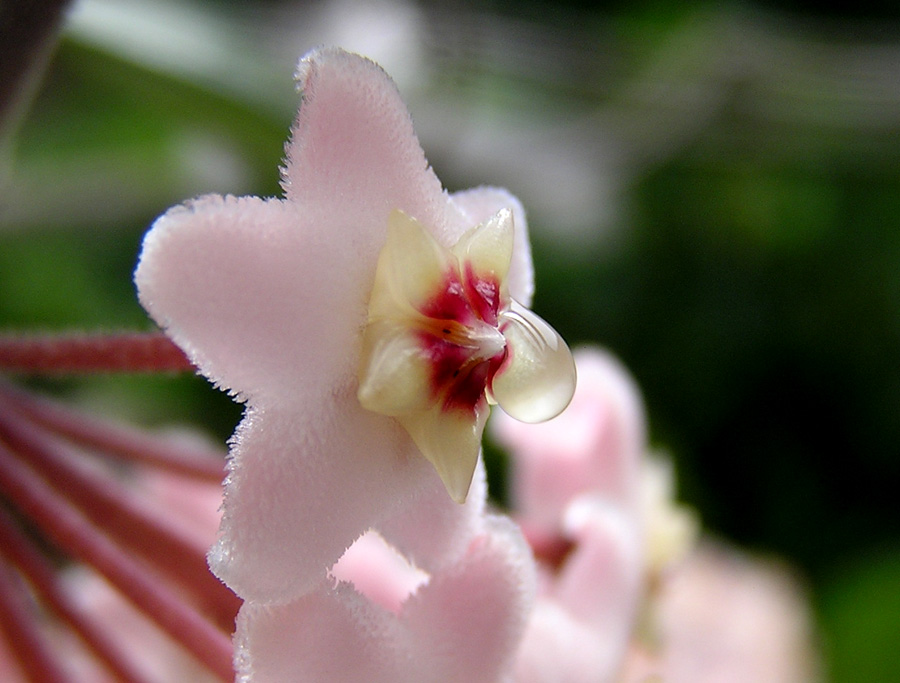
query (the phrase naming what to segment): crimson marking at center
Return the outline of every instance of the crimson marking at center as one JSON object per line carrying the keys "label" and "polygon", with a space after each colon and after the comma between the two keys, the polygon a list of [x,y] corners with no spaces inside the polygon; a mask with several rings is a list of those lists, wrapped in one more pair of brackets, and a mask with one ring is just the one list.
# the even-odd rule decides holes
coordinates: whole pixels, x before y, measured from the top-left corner
{"label": "crimson marking at center", "polygon": [[508,355],[505,349],[489,359],[479,358],[478,350],[468,346],[464,346],[448,339],[455,325],[442,323],[457,323],[470,328],[477,320],[495,327],[499,319],[500,303],[500,286],[495,277],[481,277],[476,274],[470,263],[466,263],[464,283],[457,269],[453,267],[447,271],[436,295],[423,306],[420,312],[434,323],[418,333],[420,341],[431,366],[430,386],[432,398],[441,402],[444,411],[460,411],[473,414],[486,403],[485,391],[497,370],[503,365]]}

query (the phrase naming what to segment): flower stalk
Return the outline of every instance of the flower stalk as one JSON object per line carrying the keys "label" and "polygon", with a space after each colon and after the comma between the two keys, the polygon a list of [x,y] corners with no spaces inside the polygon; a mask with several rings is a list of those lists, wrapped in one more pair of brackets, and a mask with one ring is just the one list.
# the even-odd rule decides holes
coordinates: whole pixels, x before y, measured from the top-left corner
{"label": "flower stalk", "polygon": [[194,369],[181,350],[163,335],[156,333],[121,333],[117,334],[83,334],[26,336],[12,335],[0,335],[0,371],[28,374],[106,373],[113,372],[177,372],[190,371]]}
{"label": "flower stalk", "polygon": [[124,549],[140,558],[194,595],[200,603],[215,611],[216,619],[223,631],[230,633],[239,604],[238,599],[210,574],[203,557],[206,549],[193,543],[182,534],[162,508],[144,504],[114,477],[78,457],[77,453],[66,448],[24,421],[15,419],[15,411],[1,411],[0,416],[0,437],[16,451],[51,486],[83,515]]}
{"label": "flower stalk", "polygon": [[160,438],[130,426],[117,423],[81,413],[59,403],[44,399],[0,381],[0,411],[15,411],[19,419],[24,419],[70,442],[122,460],[202,481],[219,484],[223,476],[223,459],[221,453],[208,449]]}
{"label": "flower stalk", "polygon": [[65,672],[49,644],[44,638],[34,617],[20,583],[7,566],[0,563],[0,608],[4,617],[0,622],[0,629],[9,643],[16,643],[16,656],[21,667],[30,680],[52,683],[64,683],[66,679]]}
{"label": "flower stalk", "polygon": [[[59,625],[64,625],[79,638],[91,661],[118,680],[146,683],[165,679],[148,672],[115,634],[116,626],[78,601],[63,576],[77,566],[87,567],[106,578],[119,594],[152,622],[215,680],[233,680],[231,633],[241,601],[209,572],[203,555],[213,536],[200,541],[188,532],[184,519],[154,498],[143,484],[156,475],[217,491],[225,471],[222,454],[88,416],[0,382],[0,569],[6,590],[0,597],[7,630],[22,672],[33,680],[72,681],[71,663],[59,654]],[[184,356],[160,335],[125,335],[0,339],[0,366],[22,374],[53,374],[96,371],[167,372],[191,369]],[[49,630],[36,602],[56,617],[56,626]]]}
{"label": "flower stalk", "polygon": [[[70,592],[66,591],[58,579],[55,567],[35,546],[33,542],[20,530],[10,515],[0,510],[0,550],[5,560],[18,569],[42,601],[80,637],[85,644],[117,679],[129,683],[142,683],[147,680],[131,663],[127,655],[109,637],[105,625],[79,607]],[[20,618],[32,623],[27,604],[19,606]],[[39,631],[31,626],[36,642],[40,642]],[[5,569],[4,574],[8,574],[9,570]]]}
{"label": "flower stalk", "polygon": [[230,680],[233,674],[231,661],[232,655],[230,638],[203,616],[183,602],[173,592],[162,589],[157,579],[111,540],[74,506],[53,490],[30,466],[23,462],[7,447],[0,445],[0,491],[51,540],[63,551],[97,569],[125,596],[223,680]]}

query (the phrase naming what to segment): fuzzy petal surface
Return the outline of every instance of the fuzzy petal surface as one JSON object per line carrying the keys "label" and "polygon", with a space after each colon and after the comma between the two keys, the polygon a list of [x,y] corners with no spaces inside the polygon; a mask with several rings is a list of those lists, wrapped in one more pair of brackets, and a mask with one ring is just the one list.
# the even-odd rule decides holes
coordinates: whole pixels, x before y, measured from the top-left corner
{"label": "fuzzy petal surface", "polygon": [[638,517],[630,511],[588,497],[575,501],[566,516],[567,530],[575,542],[574,549],[559,571],[546,586],[533,612],[516,661],[515,683],[600,683],[616,681],[625,656],[640,600],[642,569],[640,524]]}
{"label": "fuzzy petal surface", "polygon": [[406,433],[395,421],[364,410],[351,392],[308,407],[308,412],[270,408],[252,408],[233,437],[220,538],[210,552],[209,563],[214,572],[242,598],[264,602],[286,602],[311,589],[363,531],[397,510],[413,492],[437,478],[429,464],[420,456]]}
{"label": "fuzzy petal surface", "polygon": [[[388,218],[393,210],[398,209],[428,226],[437,240],[449,248],[452,234],[469,229],[464,215],[450,202],[439,181],[430,168],[417,138],[407,109],[390,77],[375,62],[335,49],[323,49],[309,54],[299,64],[297,78],[302,102],[287,151],[287,160],[283,175],[283,186],[288,200],[300,206],[310,225],[320,226],[316,231],[321,240],[341,243],[353,254],[373,261],[384,241]],[[376,230],[360,229],[360,225],[378,225]],[[363,275],[371,280],[371,269]]]}
{"label": "fuzzy petal surface", "polygon": [[[370,527],[397,516],[404,506],[441,486],[437,475],[397,420],[362,409],[357,396],[362,339],[378,258],[386,239],[390,214],[400,211],[416,220],[448,250],[463,233],[503,208],[509,208],[517,220],[510,276],[530,289],[531,269],[524,218],[517,200],[499,190],[480,190],[449,197],[430,168],[413,130],[409,115],[391,79],[371,61],[332,48],[310,52],[297,69],[302,105],[292,130],[283,174],[284,200],[206,196],[172,209],[159,218],[147,234],[135,278],[141,302],[156,321],[210,380],[247,403],[247,412],[232,441],[221,531],[209,559],[214,572],[244,599],[269,604],[290,602],[313,588],[349,545]],[[453,537],[469,530],[469,504],[452,514],[440,507],[438,530],[428,542],[455,547]]]}
{"label": "fuzzy petal surface", "polygon": [[414,564],[425,571],[434,572],[455,561],[467,546],[475,530],[479,529],[485,512],[487,497],[487,482],[483,459],[479,458],[465,504],[460,505],[449,497],[438,477],[434,477],[429,485],[416,491],[414,499],[406,506],[380,524],[377,531]]}
{"label": "fuzzy petal surface", "polygon": [[447,564],[479,525],[487,490],[481,467],[464,506],[450,500],[434,468],[420,454],[404,429],[394,420],[364,410],[351,393],[314,406],[315,414],[257,408],[250,411],[233,437],[220,538],[209,553],[209,563],[214,572],[243,598],[264,603],[283,603],[313,589],[329,569],[364,531],[374,527],[426,572]]}
{"label": "fuzzy petal surface", "polygon": [[[172,209],[158,219],[146,237],[135,278],[141,302],[158,324],[181,346],[202,372],[217,384],[247,399],[262,401],[302,401],[306,395],[329,390],[338,376],[348,377],[347,356],[354,356],[353,319],[363,292],[353,293],[321,264],[345,260],[341,249],[326,242],[311,245],[300,228],[301,219],[295,206],[280,200],[207,196]],[[341,309],[351,314],[335,315]]]}
{"label": "fuzzy petal surface", "polygon": [[395,614],[373,603],[344,582],[332,587],[324,582],[315,591],[291,603],[273,608],[247,603],[239,613],[236,639],[239,682],[268,683],[302,681],[336,683],[442,683],[448,681],[497,683],[515,651],[533,595],[534,577],[522,537],[508,521],[489,517],[482,532],[476,535],[456,561],[431,577]]}

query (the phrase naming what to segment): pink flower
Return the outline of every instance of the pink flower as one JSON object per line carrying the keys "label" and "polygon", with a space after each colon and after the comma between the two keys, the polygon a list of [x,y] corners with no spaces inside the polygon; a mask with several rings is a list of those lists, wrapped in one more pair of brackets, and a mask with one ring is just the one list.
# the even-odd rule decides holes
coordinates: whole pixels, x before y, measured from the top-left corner
{"label": "pink flower", "polygon": [[[204,374],[249,405],[233,439],[220,540],[210,553],[211,568],[244,599],[286,603],[316,588],[326,570],[361,533],[397,515],[423,494],[434,496],[435,467],[455,500],[464,501],[476,460],[488,401],[496,398],[520,408],[537,382],[537,401],[553,388],[545,373],[528,373],[547,359],[563,387],[553,405],[536,417],[548,417],[565,407],[574,382],[574,368],[563,343],[547,324],[524,310],[532,294],[532,270],[523,212],[517,200],[503,190],[481,188],[448,196],[428,166],[403,103],[389,78],[374,63],[340,51],[323,49],[302,59],[298,76],[303,102],[288,148],[283,178],[286,199],[204,197],[166,212],[146,236],[136,279],[142,304]],[[429,532],[429,543],[452,557],[471,515],[450,507]],[[451,349],[434,336],[449,328]]]}
{"label": "pink flower", "polygon": [[418,221],[396,210],[389,216],[387,241],[379,257],[364,336],[358,398],[365,408],[397,419],[408,432],[424,456],[432,462],[454,500],[464,502],[476,463],[490,402],[499,403],[506,412],[525,422],[538,422],[557,415],[570,401],[574,388],[575,371],[569,348],[552,328],[509,295],[509,278],[515,231],[511,210],[505,208],[464,234],[449,251],[437,242]]}
{"label": "pink flower", "polygon": [[799,590],[783,569],[707,543],[694,548],[699,523],[691,510],[675,503],[672,467],[663,459],[647,454],[643,410],[637,388],[625,369],[609,354],[595,349],[579,349],[575,354],[580,381],[570,406],[560,417],[540,425],[520,424],[499,413],[493,422],[494,434],[511,450],[516,514],[539,560],[539,592],[515,664],[515,683],[642,683],[652,680],[680,683],[755,681],[817,681],[808,613]]}
{"label": "pink flower", "polygon": [[627,652],[642,593],[643,563],[643,522],[639,499],[640,467],[646,447],[643,407],[635,384],[620,363],[603,351],[583,348],[575,353],[579,382],[570,407],[556,419],[539,425],[520,424],[499,413],[494,422],[495,433],[513,455],[513,495],[518,519],[541,562],[541,579],[538,599],[517,658],[515,673],[517,683],[540,683],[556,681],[593,683],[616,680]]}
{"label": "pink flower", "polygon": [[303,98],[283,169],[284,199],[203,197],[166,212],[148,232],[135,278],[142,304],[204,374],[247,404],[246,415],[232,440],[220,537],[208,556],[213,571],[245,601],[237,620],[235,663],[240,680],[495,681],[510,668],[534,594],[534,563],[519,530],[509,520],[485,514],[486,487],[478,468],[482,432],[492,402],[527,422],[551,418],[566,407],[574,390],[575,368],[568,347],[551,327],[529,310],[533,276],[524,215],[519,202],[503,190],[484,188],[448,195],[428,166],[394,84],[374,63],[336,49],[307,54],[297,74]]}
{"label": "pink flower", "polygon": [[670,683],[807,683],[820,680],[809,611],[798,581],[782,563],[752,557],[722,544],[705,541],[662,583],[652,608],[660,647],[658,652],[648,654],[636,649],[630,659],[625,681],[638,683],[653,674]]}

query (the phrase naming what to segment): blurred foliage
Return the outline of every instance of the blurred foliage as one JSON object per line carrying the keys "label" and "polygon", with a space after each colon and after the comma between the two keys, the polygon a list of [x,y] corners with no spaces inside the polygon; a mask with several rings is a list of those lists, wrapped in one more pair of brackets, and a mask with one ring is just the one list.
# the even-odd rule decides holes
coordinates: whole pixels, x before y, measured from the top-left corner
{"label": "blurred foliage", "polygon": [[874,547],[859,556],[838,563],[829,582],[823,585],[820,592],[822,616],[825,624],[826,650],[829,654],[831,681],[900,681],[900,652],[897,648],[897,616],[900,612],[900,554],[895,547]]}
{"label": "blurred foliage", "polygon": [[[849,34],[807,15],[761,15],[746,8],[646,3],[587,15],[557,8],[538,26],[536,4],[521,9],[493,3],[469,12],[464,5],[422,6],[427,45],[424,76],[405,89],[431,162],[451,189],[487,182],[508,185],[530,209],[538,283],[536,308],[572,342],[604,343],[624,359],[645,392],[654,440],[677,458],[684,499],[698,507],[709,528],[759,550],[777,552],[798,564],[811,578],[833,681],[898,680],[898,594],[900,543],[896,496],[900,473],[900,202],[900,84],[896,80],[899,26],[857,23]],[[28,118],[18,132],[0,212],[0,326],[15,330],[150,328],[130,284],[142,234],[158,213],[203,191],[278,194],[278,167],[296,99],[289,83],[295,54],[330,38],[310,34],[282,49],[296,52],[283,62],[270,43],[234,48],[232,77],[171,69],[141,58],[75,31],[64,37]],[[219,441],[228,436],[241,410],[197,378],[107,378],[40,383],[110,413],[153,426],[175,422],[204,424]],[[561,229],[553,220],[554,195],[567,189],[536,156],[559,146],[562,171],[585,159],[598,175],[588,177],[587,194],[612,211],[585,234]],[[284,34],[282,4],[223,3],[194,8],[236,29]],[[268,81],[249,78],[257,62],[272,64]],[[486,130],[484,140],[466,147],[466,134]],[[301,7],[312,21],[325,3]],[[499,456],[491,458],[492,477],[502,469]]]}

